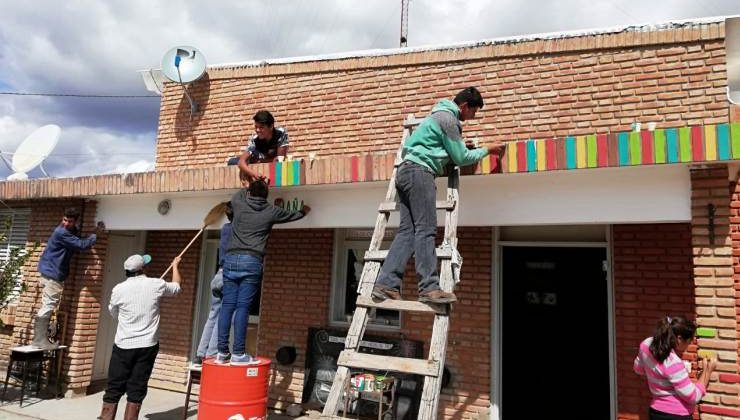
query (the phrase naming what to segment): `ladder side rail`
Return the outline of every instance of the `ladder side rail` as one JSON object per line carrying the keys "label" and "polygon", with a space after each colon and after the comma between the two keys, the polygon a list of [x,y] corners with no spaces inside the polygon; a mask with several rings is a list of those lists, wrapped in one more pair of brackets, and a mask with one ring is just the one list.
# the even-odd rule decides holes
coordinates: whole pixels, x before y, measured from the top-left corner
{"label": "ladder side rail", "polygon": [[[322,416],[336,416],[340,407],[346,383],[349,379],[350,369],[345,366],[338,366],[331,389],[324,407]],[[345,340],[345,349],[359,350],[359,346],[367,325],[368,317],[368,307],[357,307],[353,315],[352,321]],[[367,261],[364,265],[358,289],[360,296],[369,297],[380,269],[380,261]],[[403,136],[394,161],[394,166],[385,197],[385,202],[396,201],[397,195],[395,181],[402,154],[404,142],[414,129],[411,125],[404,125]],[[377,217],[373,235],[368,250],[378,250],[383,240],[390,213],[379,212]],[[413,115],[409,115],[405,121],[409,122],[414,120]]]}
{"label": "ladder side rail", "polygon": [[[426,420],[436,420],[439,408],[439,399],[441,391],[441,381],[444,368],[450,319],[447,315],[435,314],[430,345],[429,360],[439,361],[437,377],[425,377],[420,404],[419,419]],[[457,245],[457,231],[459,204],[459,167],[455,167],[448,176],[447,199],[455,201],[457,205],[450,211],[445,212],[445,232],[444,241],[450,244],[454,249]],[[440,289],[450,293],[455,287],[451,260],[442,260],[440,275]]]}

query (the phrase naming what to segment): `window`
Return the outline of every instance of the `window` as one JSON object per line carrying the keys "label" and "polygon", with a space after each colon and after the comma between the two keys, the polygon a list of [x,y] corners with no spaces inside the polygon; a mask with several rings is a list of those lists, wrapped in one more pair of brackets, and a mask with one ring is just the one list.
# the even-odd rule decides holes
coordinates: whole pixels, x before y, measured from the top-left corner
{"label": "window", "polygon": [[[373,231],[372,229],[336,229],[335,234],[335,242],[332,293],[331,318],[332,323],[338,323],[349,324],[356,307],[357,290],[364,264],[364,255],[369,246]],[[382,326],[396,329],[400,327],[400,315],[398,311],[372,309],[368,312],[370,317],[369,326]],[[386,229],[386,234],[380,249],[386,249],[390,248],[390,240],[394,235],[395,231],[391,229]]]}
{"label": "window", "polygon": [[[12,249],[17,248],[23,250],[21,255],[24,255],[27,242],[30,218],[30,209],[19,209],[17,210],[0,210],[0,229],[4,230],[6,221],[10,220],[10,229],[6,232],[6,239],[0,241],[0,261],[8,262]],[[18,283],[6,301],[1,303],[12,303],[19,297],[21,290],[20,282],[23,274],[21,270],[21,275],[17,278]]]}

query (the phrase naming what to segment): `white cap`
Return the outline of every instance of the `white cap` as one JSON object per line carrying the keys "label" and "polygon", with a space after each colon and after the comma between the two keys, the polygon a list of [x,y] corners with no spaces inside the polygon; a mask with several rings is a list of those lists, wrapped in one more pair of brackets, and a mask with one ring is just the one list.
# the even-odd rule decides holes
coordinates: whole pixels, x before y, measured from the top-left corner
{"label": "white cap", "polygon": [[128,271],[135,272],[141,271],[145,265],[149,264],[152,259],[150,255],[144,254],[145,255],[134,254],[127,259],[124,263],[124,269]]}

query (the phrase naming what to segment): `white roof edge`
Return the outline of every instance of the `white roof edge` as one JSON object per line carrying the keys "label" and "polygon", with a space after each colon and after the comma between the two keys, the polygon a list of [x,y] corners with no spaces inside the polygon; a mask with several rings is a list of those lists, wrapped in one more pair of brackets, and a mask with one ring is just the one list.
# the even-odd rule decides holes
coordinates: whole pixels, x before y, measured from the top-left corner
{"label": "white roof edge", "polygon": [[727,19],[740,17],[740,14],[735,15],[695,18],[683,20],[672,20],[656,23],[651,23],[615,26],[611,27],[534,34],[486,39],[447,44],[385,49],[362,50],[307,56],[263,59],[238,62],[209,65],[208,69],[222,69],[256,67],[271,65],[320,61],[336,60],[352,58],[390,56],[420,52],[467,48],[488,45],[515,43],[537,40],[570,38],[582,36],[627,32],[643,32],[676,28],[703,24],[723,22]]}

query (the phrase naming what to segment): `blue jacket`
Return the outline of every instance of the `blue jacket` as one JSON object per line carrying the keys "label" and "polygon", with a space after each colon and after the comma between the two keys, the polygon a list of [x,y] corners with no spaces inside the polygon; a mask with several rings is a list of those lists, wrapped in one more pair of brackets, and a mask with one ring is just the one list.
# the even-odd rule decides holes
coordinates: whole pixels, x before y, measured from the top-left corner
{"label": "blue jacket", "polygon": [[231,238],[232,228],[231,222],[226,222],[222,227],[220,233],[219,259],[218,266],[222,268],[224,263],[224,260],[226,255],[226,251],[230,238]]}
{"label": "blue jacket", "polygon": [[54,229],[40,258],[38,265],[38,272],[44,276],[58,281],[63,283],[69,272],[69,264],[71,259],[75,252],[89,249],[96,243],[96,235],[92,234],[84,239],[79,238],[72,232],[59,225]]}

